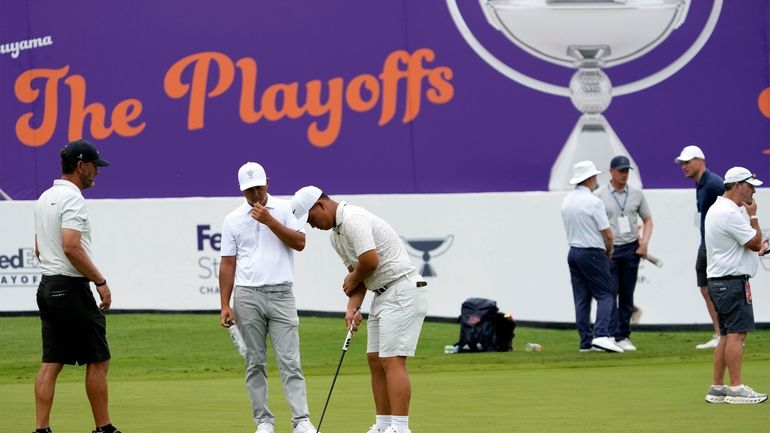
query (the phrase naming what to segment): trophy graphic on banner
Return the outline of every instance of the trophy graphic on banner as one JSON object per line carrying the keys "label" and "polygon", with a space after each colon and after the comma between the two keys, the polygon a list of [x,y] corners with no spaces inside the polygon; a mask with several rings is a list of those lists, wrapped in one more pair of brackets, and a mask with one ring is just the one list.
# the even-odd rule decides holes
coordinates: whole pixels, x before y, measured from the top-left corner
{"label": "trophy graphic on banner", "polygon": [[[636,59],[648,53],[660,44],[685,21],[692,0],[478,0],[490,25],[501,32],[518,47],[541,60],[576,70],[568,87],[543,82],[515,70],[495,57],[481,45],[465,22],[455,0],[446,0],[455,25],[471,48],[493,68],[520,84],[548,94],[569,97],[574,105],[582,114],[552,167],[549,182],[549,190],[566,190],[574,188],[568,183],[575,162],[591,159],[598,167],[609,167],[610,159],[617,155],[627,155],[634,170],[630,171],[628,183],[641,187],[641,178],[637,165],[602,113],[609,107],[612,97],[638,92],[661,82],[681,69],[698,53],[710,37],[720,15],[723,0],[713,0],[710,16],[696,41],[675,61],[656,73],[638,81],[614,87],[604,70]],[[599,176],[600,183],[608,180],[608,173]]]}
{"label": "trophy graphic on banner", "polygon": [[431,258],[439,256],[449,250],[453,242],[454,236],[449,235],[442,239],[422,239],[418,240],[414,239],[410,240],[402,237],[402,239],[408,246],[409,254],[415,257],[421,257],[423,261],[423,265],[419,273],[425,277],[433,277],[437,275],[430,263]]}

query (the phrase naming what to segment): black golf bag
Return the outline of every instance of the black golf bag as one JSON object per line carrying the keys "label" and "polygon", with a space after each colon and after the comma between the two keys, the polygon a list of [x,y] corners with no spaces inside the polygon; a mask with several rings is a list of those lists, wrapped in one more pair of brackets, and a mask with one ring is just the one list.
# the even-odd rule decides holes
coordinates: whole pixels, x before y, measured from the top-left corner
{"label": "black golf bag", "polygon": [[500,313],[495,301],[482,298],[468,298],[462,305],[459,320],[461,325],[459,341],[455,344],[458,352],[512,351],[512,341],[516,324],[510,314]]}

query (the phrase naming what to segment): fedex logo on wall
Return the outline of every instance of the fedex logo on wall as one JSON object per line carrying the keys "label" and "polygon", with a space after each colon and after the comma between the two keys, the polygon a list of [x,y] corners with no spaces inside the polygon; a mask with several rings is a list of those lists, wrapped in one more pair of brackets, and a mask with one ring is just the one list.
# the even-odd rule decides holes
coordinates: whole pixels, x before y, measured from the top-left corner
{"label": "fedex logo on wall", "polygon": [[33,248],[29,247],[26,248],[22,247],[8,254],[0,253],[0,287],[23,287],[38,286],[40,279],[40,272],[38,268],[38,263]]}
{"label": "fedex logo on wall", "polygon": [[197,251],[203,251],[208,248],[215,251],[220,251],[221,247],[221,233],[211,233],[211,225],[196,225],[197,237]]}
{"label": "fedex logo on wall", "polygon": [[221,233],[216,233],[212,231],[211,225],[207,224],[198,224],[196,227],[196,240],[197,250],[200,254],[197,260],[197,275],[200,283],[197,290],[200,295],[219,295],[219,285],[218,285],[220,258],[218,253],[221,248]]}

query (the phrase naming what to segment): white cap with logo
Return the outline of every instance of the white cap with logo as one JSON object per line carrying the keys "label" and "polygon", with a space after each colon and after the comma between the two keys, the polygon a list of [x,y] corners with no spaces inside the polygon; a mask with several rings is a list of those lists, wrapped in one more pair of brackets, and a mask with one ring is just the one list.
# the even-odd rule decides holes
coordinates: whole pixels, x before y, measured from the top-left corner
{"label": "white cap with logo", "polygon": [[674,160],[678,164],[689,161],[695,158],[697,158],[705,160],[705,156],[702,150],[698,146],[690,145],[683,148],[679,156]]}
{"label": "white cap with logo", "polygon": [[248,162],[239,168],[238,175],[238,179],[241,192],[256,186],[263,186],[267,185],[267,177],[264,169],[260,164],[253,162]]}
{"label": "white cap with logo", "polygon": [[744,181],[756,187],[760,186],[764,183],[755,177],[757,176],[751,172],[747,168],[737,166],[730,169],[725,173],[724,182],[726,184],[731,183],[735,183]]}
{"label": "white cap with logo", "polygon": [[305,186],[297,191],[292,198],[291,202],[292,206],[292,211],[296,219],[303,225],[307,222],[309,211],[315,204],[317,200],[321,197],[322,191],[318,187],[312,186]]}

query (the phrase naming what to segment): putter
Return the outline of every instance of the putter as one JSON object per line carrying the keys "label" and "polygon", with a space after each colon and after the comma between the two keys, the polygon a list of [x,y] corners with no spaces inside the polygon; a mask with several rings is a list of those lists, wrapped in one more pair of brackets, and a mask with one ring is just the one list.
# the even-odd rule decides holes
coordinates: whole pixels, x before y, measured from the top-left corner
{"label": "putter", "polygon": [[[330,400],[331,395],[345,355],[347,351],[354,333],[354,323],[351,321],[351,325],[348,330],[346,336],[345,340],[342,347],[341,357],[336,370],[320,419],[316,431],[317,433],[321,433],[321,428],[325,413]],[[359,313],[360,309],[359,307],[352,316],[354,316]]]}

